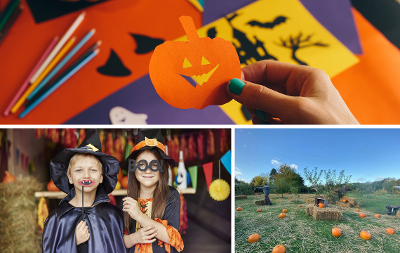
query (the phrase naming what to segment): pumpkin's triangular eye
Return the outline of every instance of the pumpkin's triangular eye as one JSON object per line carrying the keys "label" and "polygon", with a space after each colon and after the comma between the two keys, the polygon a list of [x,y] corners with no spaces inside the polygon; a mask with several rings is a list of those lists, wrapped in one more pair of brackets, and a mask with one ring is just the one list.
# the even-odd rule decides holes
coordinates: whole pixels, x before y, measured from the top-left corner
{"label": "pumpkin's triangular eye", "polygon": [[205,65],[210,64],[210,63],[203,55],[201,65]]}
{"label": "pumpkin's triangular eye", "polygon": [[192,65],[188,60],[185,56],[185,58],[183,64],[183,68],[193,67],[192,66]]}

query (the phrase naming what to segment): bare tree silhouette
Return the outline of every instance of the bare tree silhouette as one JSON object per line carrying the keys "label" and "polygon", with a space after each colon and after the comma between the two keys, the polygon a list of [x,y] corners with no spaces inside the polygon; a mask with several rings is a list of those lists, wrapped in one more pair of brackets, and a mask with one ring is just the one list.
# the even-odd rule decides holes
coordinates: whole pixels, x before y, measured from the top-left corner
{"label": "bare tree silhouette", "polygon": [[313,35],[312,34],[302,39],[303,35],[301,31],[298,36],[293,38],[291,34],[288,39],[284,40],[285,39],[280,38],[280,44],[278,43],[274,43],[277,44],[277,45],[292,49],[292,59],[299,63],[301,65],[309,65],[297,58],[296,53],[300,48],[304,48],[314,46],[326,47],[330,46],[321,42],[310,42],[310,40]]}

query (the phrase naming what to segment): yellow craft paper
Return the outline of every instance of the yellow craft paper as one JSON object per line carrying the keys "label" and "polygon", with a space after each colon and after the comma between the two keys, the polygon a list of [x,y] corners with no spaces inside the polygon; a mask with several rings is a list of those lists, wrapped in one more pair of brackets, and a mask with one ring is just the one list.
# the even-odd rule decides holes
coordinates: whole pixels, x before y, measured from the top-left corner
{"label": "yellow craft paper", "polygon": [[[240,32],[244,33],[249,41],[254,45],[258,42],[260,46],[256,50],[261,55],[263,54],[262,45],[265,48],[268,54],[273,56],[279,61],[296,64],[300,64],[292,58],[292,49],[283,47],[281,40],[285,40],[288,45],[290,36],[294,39],[298,37],[301,32],[303,40],[311,35],[308,42],[304,42],[303,46],[317,43],[329,46],[319,46],[313,45],[298,49],[296,52],[297,59],[312,67],[323,69],[331,78],[352,66],[359,61],[351,52],[315,19],[299,1],[295,0],[259,0],[237,11],[215,21],[197,30],[199,37],[209,37],[213,28],[215,28],[216,36],[232,42],[235,46],[240,47],[240,43],[237,39],[233,37],[233,27]],[[244,119],[240,109],[241,105],[234,100],[224,105],[220,106],[231,118],[236,124],[247,124],[252,122]],[[265,28],[250,25],[249,22],[254,20],[263,23],[278,21],[275,25],[269,25],[273,28]],[[242,67],[257,61],[254,57],[241,64]],[[227,18],[231,18],[234,14],[238,15],[228,23]],[[177,40],[187,40],[183,36]],[[282,18],[276,19],[279,17],[287,17],[283,22]],[[239,51],[240,56],[243,52]]]}

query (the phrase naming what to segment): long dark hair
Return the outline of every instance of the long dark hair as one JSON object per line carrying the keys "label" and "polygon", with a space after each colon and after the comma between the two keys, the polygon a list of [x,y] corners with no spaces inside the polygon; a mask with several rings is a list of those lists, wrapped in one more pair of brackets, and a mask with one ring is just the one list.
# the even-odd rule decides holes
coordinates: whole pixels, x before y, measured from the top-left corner
{"label": "long dark hair", "polygon": [[[159,218],[162,219],[165,210],[168,191],[169,191],[168,180],[169,175],[168,171],[169,167],[168,162],[164,160],[163,163],[163,172],[160,171],[160,178],[153,193],[153,199],[151,219]],[[132,197],[133,199],[138,200],[139,196],[140,184],[138,180],[136,179],[135,172],[130,172],[129,179],[129,184],[127,188],[128,193],[128,197]],[[151,152],[156,158],[160,162],[162,159],[160,154],[158,150],[154,149],[144,150],[131,157],[135,160],[141,154],[146,151]],[[125,227],[126,231],[130,232],[130,218],[129,214],[125,212],[124,215]]]}

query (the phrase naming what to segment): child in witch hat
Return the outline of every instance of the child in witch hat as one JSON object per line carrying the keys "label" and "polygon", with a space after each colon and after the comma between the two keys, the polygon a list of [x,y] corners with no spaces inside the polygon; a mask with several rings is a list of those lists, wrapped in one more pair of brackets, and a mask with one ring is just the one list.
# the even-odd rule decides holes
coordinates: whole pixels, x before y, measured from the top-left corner
{"label": "child in witch hat", "polygon": [[83,252],[92,253],[97,252],[114,253],[125,252],[123,241],[123,214],[121,210],[108,202],[110,200],[108,195],[116,187],[119,164],[115,157],[102,153],[100,139],[97,130],[89,129],[82,143],[76,148],[68,148],[63,150],[51,161],[50,168],[51,177],[55,185],[67,195],[50,214],[45,222],[43,234],[43,252]]}
{"label": "child in witch hat", "polygon": [[175,161],[165,153],[166,149],[163,143],[163,138],[160,129],[150,129],[148,130],[139,130],[136,143],[127,159],[120,165],[124,170],[128,171],[128,196],[123,199],[123,210],[125,213],[125,228],[124,243],[129,252],[141,253],[175,252],[183,250],[184,245],[179,232],[178,232],[180,216],[180,197],[178,191],[168,185],[168,179],[169,175],[168,170],[169,164],[174,167]]}

